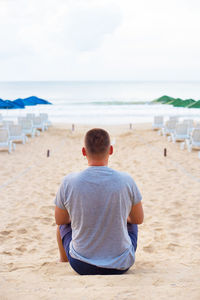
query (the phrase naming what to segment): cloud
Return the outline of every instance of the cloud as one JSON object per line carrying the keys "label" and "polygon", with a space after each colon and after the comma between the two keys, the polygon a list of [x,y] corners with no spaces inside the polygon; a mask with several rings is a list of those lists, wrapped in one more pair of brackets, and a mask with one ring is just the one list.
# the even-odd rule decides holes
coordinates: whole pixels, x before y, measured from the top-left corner
{"label": "cloud", "polygon": [[62,35],[63,39],[68,46],[73,48],[73,50],[78,51],[92,51],[100,47],[104,40],[106,36],[113,34],[120,25],[122,21],[122,16],[119,9],[116,5],[106,5],[102,6],[98,5],[93,5],[81,5],[73,7],[68,11],[65,22],[63,22],[63,30]]}
{"label": "cloud", "polygon": [[51,0],[30,0],[4,1],[0,0],[0,62],[1,70],[0,79],[7,80],[19,79],[36,80],[48,80],[61,79],[65,80],[98,79],[157,79],[170,79],[174,76],[178,79],[187,79],[199,78],[200,60],[199,61],[200,43],[199,37],[200,25],[199,17],[200,5],[197,0],[170,0],[166,1],[154,0]]}
{"label": "cloud", "polygon": [[2,5],[0,25],[4,30],[0,29],[0,38],[4,43],[0,50],[0,55],[5,55],[6,52],[8,56],[15,56],[21,53],[25,53],[30,54],[34,52],[44,54],[54,52],[54,48],[58,51],[64,52],[75,51],[91,51],[101,46],[106,36],[113,33],[120,24],[121,20],[121,14],[119,8],[113,3],[111,7],[110,1],[99,4],[95,1],[76,1],[74,2],[70,1],[54,0],[32,1],[28,3],[23,0],[19,0],[18,5],[7,2]]}

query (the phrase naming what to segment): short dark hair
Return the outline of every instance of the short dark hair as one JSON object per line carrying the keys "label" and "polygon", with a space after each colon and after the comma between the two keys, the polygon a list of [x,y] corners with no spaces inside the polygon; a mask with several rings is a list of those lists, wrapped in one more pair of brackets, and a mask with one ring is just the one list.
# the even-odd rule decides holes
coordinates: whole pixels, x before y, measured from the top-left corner
{"label": "short dark hair", "polygon": [[85,136],[85,143],[86,151],[87,151],[89,155],[96,156],[100,157],[105,155],[109,150],[110,144],[110,137],[107,131],[104,130],[99,128],[95,128],[88,131]]}

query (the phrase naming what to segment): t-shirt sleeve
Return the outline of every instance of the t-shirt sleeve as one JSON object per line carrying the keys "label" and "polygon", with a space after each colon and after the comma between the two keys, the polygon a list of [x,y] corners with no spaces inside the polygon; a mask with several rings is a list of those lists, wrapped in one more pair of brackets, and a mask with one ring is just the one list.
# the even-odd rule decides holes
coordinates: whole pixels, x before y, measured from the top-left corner
{"label": "t-shirt sleeve", "polygon": [[132,189],[133,187],[132,193],[133,191],[133,198],[132,202],[134,206],[135,205],[139,203],[142,199],[142,195],[141,195],[140,191],[135,182],[133,182],[133,186]]}
{"label": "t-shirt sleeve", "polygon": [[66,209],[65,204],[64,206],[65,200],[65,195],[64,182],[62,182],[60,186],[56,195],[56,197],[54,201],[54,204],[60,208],[62,209]]}

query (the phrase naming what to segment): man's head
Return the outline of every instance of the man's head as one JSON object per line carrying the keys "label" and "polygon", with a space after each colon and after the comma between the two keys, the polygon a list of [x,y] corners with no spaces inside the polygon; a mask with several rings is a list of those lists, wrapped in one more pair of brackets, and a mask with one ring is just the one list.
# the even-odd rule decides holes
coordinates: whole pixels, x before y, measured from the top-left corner
{"label": "man's head", "polygon": [[112,146],[110,144],[110,138],[109,133],[104,130],[99,128],[95,128],[90,130],[86,133],[84,142],[85,146],[82,150],[84,156],[88,156],[86,157],[90,160],[97,161],[102,161],[106,159],[106,161],[111,153],[112,155],[113,150]]}

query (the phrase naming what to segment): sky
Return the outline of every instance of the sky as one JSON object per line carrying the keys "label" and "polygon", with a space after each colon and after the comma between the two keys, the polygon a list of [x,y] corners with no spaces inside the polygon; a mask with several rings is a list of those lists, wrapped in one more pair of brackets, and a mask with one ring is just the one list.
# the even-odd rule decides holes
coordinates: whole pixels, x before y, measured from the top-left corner
{"label": "sky", "polygon": [[19,81],[28,80],[32,81],[65,80],[147,80],[151,81],[158,80],[187,81],[200,80],[200,0],[85,0],[0,0],[0,81]]}

